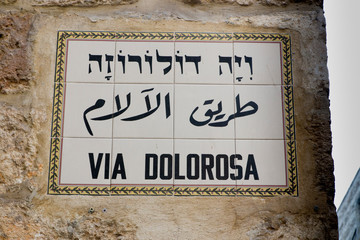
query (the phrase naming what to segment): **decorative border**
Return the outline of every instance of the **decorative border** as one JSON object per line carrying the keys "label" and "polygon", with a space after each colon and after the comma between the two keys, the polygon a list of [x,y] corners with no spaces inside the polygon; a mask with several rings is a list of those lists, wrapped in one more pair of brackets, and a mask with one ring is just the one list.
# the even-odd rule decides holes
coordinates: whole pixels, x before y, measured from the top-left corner
{"label": "decorative border", "polygon": [[283,85],[291,85],[293,84],[292,80],[291,47],[291,43],[290,36],[286,34],[256,34],[238,33],[234,33],[234,41],[245,41],[266,42],[281,42],[282,44],[282,52],[283,64],[282,68],[283,72]]}
{"label": "decorative border", "polygon": [[197,41],[232,41],[233,39],[233,34],[231,33],[207,33],[189,32],[176,32],[175,35],[175,39],[179,41],[192,41],[190,40]]}
{"label": "decorative border", "polygon": [[176,187],[175,185],[174,191],[174,195],[177,196],[236,196],[236,193],[238,189],[237,187],[204,187],[200,186],[196,187]]}
{"label": "decorative border", "polygon": [[[49,169],[48,194],[81,195],[131,195],[148,196],[152,195],[161,196],[268,196],[288,195],[293,196],[298,196],[297,164],[295,134],[294,104],[293,95],[292,78],[291,43],[289,35],[277,34],[215,33],[199,33],[169,32],[160,33],[158,32],[90,32],[68,31],[59,31],[57,43],[53,104],[51,134],[51,143]],[[187,187],[133,186],[111,186],[107,187],[89,186],[59,186],[59,165],[60,161],[62,116],[63,108],[66,45],[68,39],[91,39],[114,40],[135,40],[140,41],[144,40],[173,41],[177,40],[182,41],[240,41],[271,42],[281,42],[282,53],[283,87],[284,118],[285,126],[288,187],[280,188],[236,187]]]}
{"label": "decorative border", "polygon": [[150,196],[172,196],[174,191],[173,187],[169,187],[151,186],[153,187],[145,186],[136,186],[132,187],[128,186],[111,186],[110,191],[111,195],[129,195]]}

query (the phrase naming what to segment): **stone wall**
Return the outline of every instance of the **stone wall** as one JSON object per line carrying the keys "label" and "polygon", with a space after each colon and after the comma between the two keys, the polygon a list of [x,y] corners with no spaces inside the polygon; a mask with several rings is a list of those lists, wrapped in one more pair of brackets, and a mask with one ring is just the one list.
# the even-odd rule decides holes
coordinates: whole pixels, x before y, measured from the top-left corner
{"label": "stone wall", "polygon": [[[329,86],[328,82],[325,23],[321,0],[133,0],[0,0],[0,239],[204,239],[338,239],[337,218],[333,202],[334,190],[333,161],[331,157],[331,140],[329,102],[328,98]],[[47,194],[51,119],[57,36],[57,30],[120,31],[174,31],[280,33],[290,34],[292,39],[294,89],[299,188],[299,197],[280,196],[274,197],[156,197],[134,196],[112,197],[88,196],[60,196]]]}

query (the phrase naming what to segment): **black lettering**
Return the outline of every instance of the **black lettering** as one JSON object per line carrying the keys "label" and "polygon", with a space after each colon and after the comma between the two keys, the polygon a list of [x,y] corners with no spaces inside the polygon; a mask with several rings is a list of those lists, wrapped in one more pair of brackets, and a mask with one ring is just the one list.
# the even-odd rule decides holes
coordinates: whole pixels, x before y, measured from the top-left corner
{"label": "black lettering", "polygon": [[249,154],[246,168],[245,175],[245,180],[249,180],[250,174],[252,174],[253,175],[255,180],[259,180],[257,169],[255,162],[255,160],[253,154]]}
{"label": "black lettering", "polygon": [[[219,54],[219,63],[227,63],[229,68],[230,73],[232,73],[232,57],[228,57],[220,56]],[[220,65],[219,66],[219,75],[222,75],[223,72]]]}
{"label": "black lettering", "polygon": [[241,180],[243,176],[242,167],[243,166],[237,165],[236,166],[235,159],[242,160],[242,156],[239,154],[234,154],[230,156],[230,168],[233,169],[237,170],[237,173],[233,174],[233,173],[230,174],[230,178],[233,180]]}
{"label": "black lettering", "polygon": [[[119,55],[118,53],[117,58],[118,56],[118,62],[121,62],[122,64],[123,73],[125,73],[125,56],[123,55]],[[122,50],[118,51],[121,53],[122,53]]]}
{"label": "black lettering", "polygon": [[139,70],[141,74],[142,72],[142,66],[141,57],[139,56],[133,55],[129,55],[128,53],[128,61],[131,62],[137,62],[138,64]]}
{"label": "black lettering", "polygon": [[[150,74],[152,74],[152,56],[145,55],[145,62],[148,62],[149,64],[150,70]],[[148,53],[149,53],[149,50],[145,51]]]}
{"label": "black lettering", "polygon": [[108,66],[107,73],[110,73],[111,71],[111,66],[110,62],[112,62],[114,58],[114,56],[105,54],[105,59],[108,63]]}
{"label": "black lettering", "polygon": [[99,153],[98,156],[97,161],[95,166],[94,154],[93,153],[89,153],[89,158],[91,171],[92,179],[97,179],[98,177],[99,172],[102,160],[103,154],[104,153]]}
{"label": "black lettering", "polygon": [[125,168],[123,160],[123,155],[118,153],[116,159],[112,175],[112,179],[116,179],[118,174],[122,175],[121,176],[121,179],[126,179],[126,175]]}
{"label": "black lettering", "polygon": [[[212,169],[214,166],[214,156],[210,154],[202,154],[201,157],[202,165],[201,174],[201,178],[202,180],[206,180],[206,172],[208,175],[210,180],[212,180],[214,179],[212,171]],[[207,158],[208,160],[208,165],[207,162]]]}
{"label": "black lettering", "polygon": [[175,154],[175,179],[185,179],[185,176],[184,175],[180,175],[180,168],[179,164],[180,166],[179,159],[179,154]]}
{"label": "black lettering", "polygon": [[[89,61],[94,61],[98,62],[98,64],[100,72],[102,72],[102,55],[95,55],[89,54]],[[92,71],[90,63],[89,62],[89,66],[88,73],[91,73]]]}
{"label": "black lettering", "polygon": [[189,56],[185,55],[185,62],[193,62],[195,66],[196,72],[198,74],[199,74],[199,70],[198,63],[201,62],[201,56]]}
{"label": "black lettering", "polygon": [[[199,179],[199,155],[195,154],[189,154],[187,157],[187,178],[193,180]],[[192,167],[192,162],[194,162],[194,171],[193,170]],[[192,173],[193,171],[194,173],[194,175],[192,175]]]}
{"label": "black lettering", "polygon": [[[157,178],[158,160],[158,156],[155,154],[146,154],[145,157],[145,179],[155,179]],[[153,173],[151,176],[150,172],[150,168],[151,158],[153,163],[152,166],[153,167],[152,172]]]}
{"label": "black lettering", "polygon": [[[180,66],[181,74],[183,74],[183,57],[181,56],[175,55],[175,61],[178,62],[179,62]],[[179,53],[179,51],[176,52]]]}
{"label": "black lettering", "polygon": [[163,56],[159,55],[158,50],[157,48],[156,51],[156,57],[158,62],[168,62],[169,64],[169,66],[163,69],[163,72],[165,76],[171,69],[172,67],[172,56]]}
{"label": "black lettering", "polygon": [[[172,155],[168,154],[162,154],[160,157],[160,178],[163,180],[168,180],[172,178]],[[167,176],[165,173],[165,166],[167,165]],[[167,164],[166,163],[167,160]]]}
{"label": "black lettering", "polygon": [[[223,154],[220,154],[216,156],[216,178],[219,180],[227,180],[229,176],[229,171],[228,166],[229,168],[228,161],[228,156]],[[223,175],[221,175],[221,169],[223,165]]]}
{"label": "black lettering", "polygon": [[241,67],[241,60],[242,58],[235,55],[235,62],[238,63],[238,67]]}
{"label": "black lettering", "polygon": [[110,153],[106,153],[105,156],[105,166],[104,175],[105,177],[103,178],[108,179],[109,179],[110,167]]}

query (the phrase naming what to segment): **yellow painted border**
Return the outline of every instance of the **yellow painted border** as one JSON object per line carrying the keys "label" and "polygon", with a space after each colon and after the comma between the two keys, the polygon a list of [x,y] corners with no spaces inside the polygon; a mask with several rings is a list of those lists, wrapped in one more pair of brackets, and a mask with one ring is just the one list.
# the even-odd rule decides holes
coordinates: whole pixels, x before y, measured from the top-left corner
{"label": "yellow painted border", "polygon": [[[271,196],[286,195],[297,196],[298,192],[297,167],[295,133],[294,106],[292,80],[292,70],[291,45],[290,36],[285,34],[259,34],[237,33],[200,33],[170,32],[161,33],[159,32],[101,32],[59,31],[58,36],[56,54],[55,78],[51,132],[51,143],[49,169],[48,194],[83,195],[132,195],[147,196],[152,195],[169,196],[173,195],[178,196]],[[134,187],[130,186],[111,186],[107,187],[89,186],[59,186],[58,182],[61,142],[61,134],[63,103],[66,45],[68,39],[93,39],[112,40],[177,41],[238,41],[281,42],[282,53],[283,89],[284,120],[285,124],[287,168],[288,182],[288,187],[278,188],[238,187],[182,187],[138,186]]]}

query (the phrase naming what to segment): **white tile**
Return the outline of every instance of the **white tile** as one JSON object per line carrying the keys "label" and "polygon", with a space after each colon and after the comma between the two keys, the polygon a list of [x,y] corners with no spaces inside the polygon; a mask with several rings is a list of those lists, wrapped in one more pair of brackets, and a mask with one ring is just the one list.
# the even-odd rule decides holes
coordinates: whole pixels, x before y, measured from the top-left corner
{"label": "white tile", "polygon": [[174,79],[174,41],[163,41],[159,42],[155,41],[116,41],[116,61],[115,65],[116,69],[116,75],[115,82],[120,83],[173,83]]}
{"label": "white tile", "polygon": [[[96,120],[96,119],[113,113],[113,84],[99,84],[77,83],[67,83],[65,88],[64,113],[64,117],[63,122],[64,126],[63,137],[112,137],[112,118]],[[88,128],[85,120],[86,119],[88,123]]]}
{"label": "white tile", "polygon": [[[175,83],[186,83],[193,84],[191,83],[212,84],[233,84],[233,68],[232,59],[233,53],[232,46],[232,42],[210,42],[202,41],[196,42],[192,41],[186,42],[177,41],[175,44],[175,55],[177,55],[179,60],[182,56],[182,60],[175,62]],[[182,61],[182,69],[180,63]]]}
{"label": "white tile", "polygon": [[175,172],[178,172],[175,176],[174,185],[179,186],[236,186],[236,180],[233,179],[236,173],[234,168],[231,168],[232,162],[231,157],[235,152],[235,142],[232,140],[193,140],[175,139],[175,155],[178,155],[178,165],[175,158]]}
{"label": "white tile", "polygon": [[285,149],[286,141],[282,140],[236,140],[236,153],[242,156],[242,160],[238,161],[242,169],[242,179],[237,181],[238,186],[243,187],[247,186],[260,187],[285,187],[287,183],[287,164],[285,154],[286,150]]}
{"label": "white tile", "polygon": [[[120,112],[122,113],[114,118],[114,138],[124,137],[135,138],[173,138],[173,117],[174,113],[173,100],[173,85],[159,84],[115,84],[115,101],[118,98],[120,103]],[[118,111],[117,106],[119,105],[115,102],[114,105],[114,112]],[[128,104],[128,99],[130,100],[130,104]]]}
{"label": "white tile", "polygon": [[240,116],[235,118],[236,139],[284,139],[283,120],[283,107],[281,86],[260,86],[252,85],[242,86],[244,85],[235,86],[235,95],[239,96],[240,102],[236,101],[235,105],[239,105],[239,109],[241,109]]}
{"label": "white tile", "polygon": [[227,139],[234,139],[234,120],[229,121],[229,117],[234,113],[234,109],[233,86],[217,85],[175,85],[175,138],[199,138],[204,139],[208,138]]}
{"label": "white tile", "polygon": [[66,76],[65,81],[68,82],[87,82],[94,83],[92,82],[105,83],[112,83],[114,80],[115,46],[115,42],[106,40],[68,40],[68,44],[66,56],[66,67],[65,72]]}
{"label": "white tile", "polygon": [[253,43],[249,42],[238,42],[234,41],[234,63],[235,83],[240,84],[256,84],[279,85],[282,83],[281,78],[281,69],[282,65],[281,58],[281,44],[276,42]]}
{"label": "white tile", "polygon": [[[135,185],[144,186],[152,185],[163,186],[173,186],[173,170],[174,166],[173,161],[173,140],[171,139],[163,140],[165,139],[148,139],[144,140],[136,139],[114,139],[113,144],[113,154],[112,169],[116,169],[119,170],[119,174],[115,174],[111,181],[111,186],[137,186]],[[121,160],[123,162],[124,172],[122,170]]]}
{"label": "white tile", "polygon": [[62,151],[60,163],[60,185],[89,185],[110,186],[110,179],[108,169],[110,169],[111,159],[111,139],[96,139],[74,138],[63,138]]}

